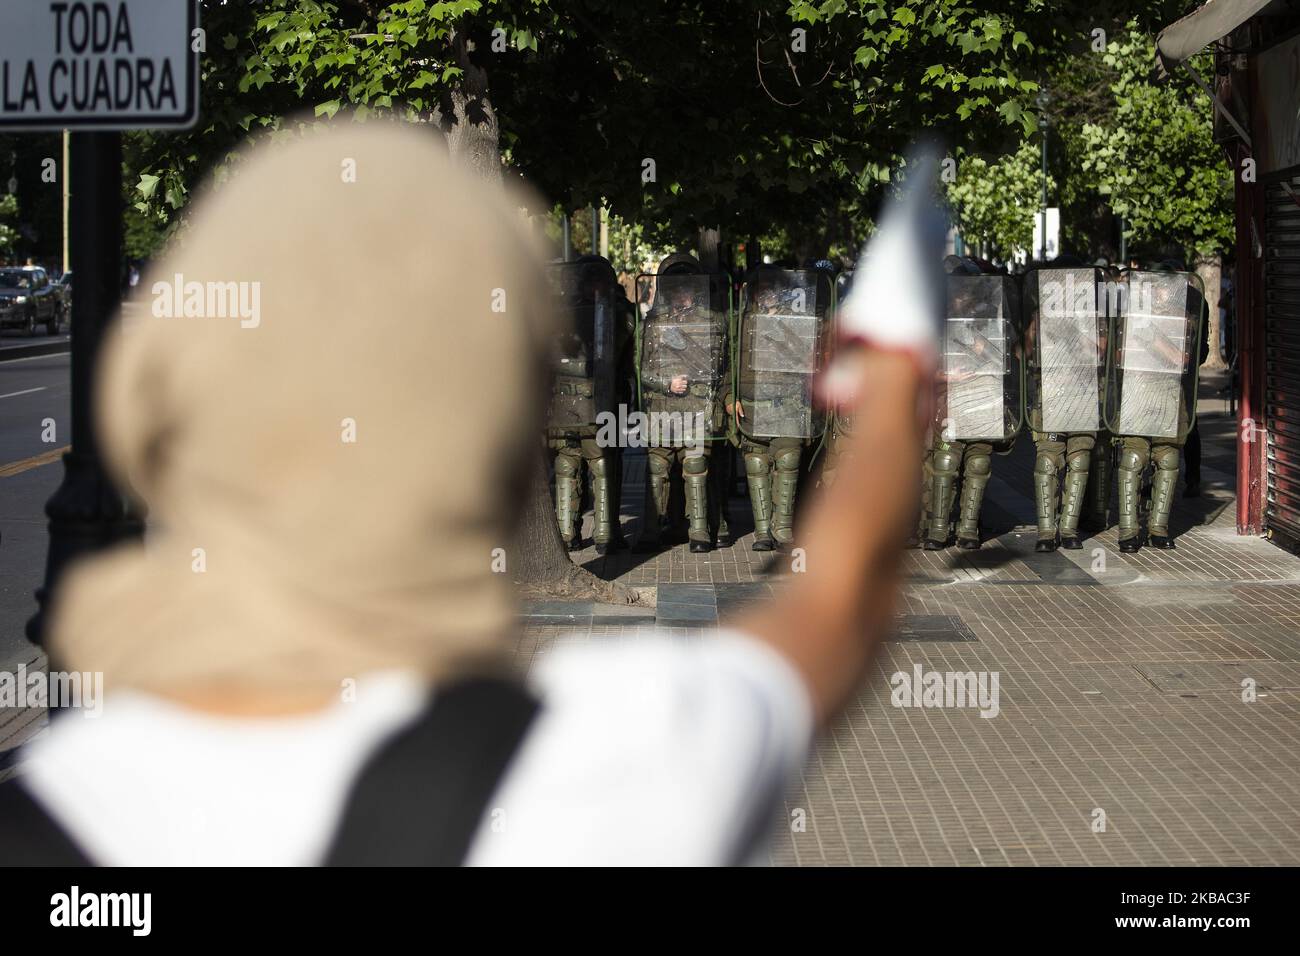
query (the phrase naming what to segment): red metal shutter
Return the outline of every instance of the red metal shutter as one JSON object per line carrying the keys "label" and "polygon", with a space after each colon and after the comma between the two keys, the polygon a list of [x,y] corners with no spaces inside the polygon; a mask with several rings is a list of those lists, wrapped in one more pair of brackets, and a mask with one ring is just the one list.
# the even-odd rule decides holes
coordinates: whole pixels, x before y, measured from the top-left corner
{"label": "red metal shutter", "polygon": [[1264,289],[1265,330],[1265,425],[1267,432],[1267,459],[1264,522],[1269,538],[1292,549],[1300,545],[1300,170],[1292,169],[1265,186]]}

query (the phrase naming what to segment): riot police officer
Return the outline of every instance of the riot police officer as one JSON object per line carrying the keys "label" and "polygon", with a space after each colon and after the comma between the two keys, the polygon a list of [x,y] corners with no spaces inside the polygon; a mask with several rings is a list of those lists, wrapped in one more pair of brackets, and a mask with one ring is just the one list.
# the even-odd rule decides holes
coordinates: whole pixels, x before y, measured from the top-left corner
{"label": "riot police officer", "polygon": [[1204,333],[1209,311],[1196,276],[1164,266],[1158,271],[1129,270],[1125,275],[1115,333],[1115,352],[1107,393],[1107,419],[1121,443],[1118,473],[1119,499],[1119,543],[1121,552],[1134,553],[1140,549],[1139,510],[1142,474],[1149,463],[1154,465],[1149,522],[1149,543],[1157,549],[1172,549],[1175,545],[1169,527],[1181,449],[1194,421],[1199,361],[1207,349]]}
{"label": "riot police officer", "polygon": [[554,349],[552,396],[547,432],[548,447],[556,452],[554,460],[555,509],[561,536],[571,552],[583,547],[580,533],[583,467],[584,461],[589,476],[594,515],[593,543],[600,555],[625,547],[619,520],[621,447],[602,447],[597,440],[599,415],[614,412],[619,400],[625,400],[625,387],[619,379],[625,378],[632,333],[632,310],[609,262],[600,256],[585,256],[575,262],[551,266],[552,289],[558,297],[557,306],[572,322]]}
{"label": "riot police officer", "polygon": [[1068,549],[1081,549],[1080,522],[1097,433],[1102,427],[1102,401],[1107,341],[1107,311],[1100,269],[1081,265],[1074,257],[1060,256],[1049,265],[1033,268],[1025,277],[1027,322],[1026,351],[1028,364],[1029,416],[1035,444],[1034,493],[1037,517],[1037,552],[1052,552],[1058,545],[1057,498],[1060,502],[1059,545]]}
{"label": "riot police officer", "polygon": [[945,548],[949,534],[949,519],[959,478],[961,482],[960,514],[956,529],[957,547],[975,551],[981,546],[979,516],[985,491],[992,472],[992,456],[995,446],[1006,448],[1021,426],[1019,302],[1014,280],[988,266],[982,267],[972,260],[951,257],[944,263],[948,273],[943,362],[937,373],[936,416],[930,462],[930,520],[925,532],[926,550]]}
{"label": "riot police officer", "polygon": [[[853,417],[837,407],[832,409],[830,421],[827,427],[825,448],[826,456],[821,470],[820,483],[828,488],[833,484],[839,469],[852,466],[844,451],[853,430]],[[921,489],[916,519],[909,531],[903,547],[910,549],[920,548],[930,526],[931,508],[933,437],[931,428],[922,444],[921,474]],[[845,301],[852,287],[854,270],[849,269],[836,275],[835,300],[837,307]]]}
{"label": "riot police officer", "polygon": [[823,364],[828,343],[833,282],[828,269],[788,270],[762,265],[749,273],[742,294],[742,314],[735,358],[736,380],[727,400],[727,413],[733,414],[745,468],[755,532],[753,551],[793,547],[795,505],[805,446],[822,435],[824,420],[813,397],[813,379]]}
{"label": "riot police officer", "polygon": [[[1108,529],[1110,516],[1109,507],[1114,484],[1114,460],[1116,455],[1117,441],[1107,428],[1102,428],[1097,435],[1090,459],[1081,527],[1090,532],[1099,533]],[[1118,267],[1107,263],[1105,259],[1099,259],[1096,264],[1104,270],[1102,277],[1105,283],[1108,315],[1114,311],[1111,304],[1115,301],[1116,290],[1120,285],[1121,272]]]}
{"label": "riot police officer", "polygon": [[724,424],[722,402],[727,366],[728,315],[726,282],[722,277],[705,273],[693,256],[677,253],[661,262],[653,279],[654,304],[641,323],[638,335],[638,373],[641,410],[649,416],[646,518],[637,550],[650,551],[661,548],[668,519],[673,465],[681,467],[691,552],[707,552],[713,547],[709,519],[709,466],[713,444],[722,437]]}

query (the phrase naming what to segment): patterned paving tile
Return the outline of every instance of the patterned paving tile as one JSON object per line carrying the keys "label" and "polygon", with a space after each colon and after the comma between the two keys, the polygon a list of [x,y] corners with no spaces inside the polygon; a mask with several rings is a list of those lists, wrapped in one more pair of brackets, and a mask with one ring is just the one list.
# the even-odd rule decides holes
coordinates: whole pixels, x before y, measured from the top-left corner
{"label": "patterned paving tile", "polygon": [[[1230,449],[1205,441],[1204,497],[1176,502],[1177,550],[1120,554],[1114,527],[1087,540],[1083,551],[1037,556],[1032,552],[1031,443],[1022,439],[1010,456],[995,458],[986,539],[978,552],[909,552],[899,623],[955,618],[973,641],[898,640],[884,647],[870,684],[822,740],[777,817],[771,862],[782,865],[1300,865],[1300,559],[1261,540],[1235,535]],[[721,619],[781,588],[782,559],[753,554],[744,534],[733,548],[705,556],[689,556],[683,547],[619,570],[620,579],[642,584],[711,583]],[[982,718],[977,707],[893,707],[891,676],[926,672],[998,675],[998,713]],[[554,643],[638,632],[592,625],[577,632],[530,626],[517,660],[524,669]],[[1202,401],[1205,435],[1232,433],[1214,418],[1223,411]],[[697,640],[707,631],[680,627],[670,633]],[[1254,700],[1242,699],[1246,678],[1254,680]]]}

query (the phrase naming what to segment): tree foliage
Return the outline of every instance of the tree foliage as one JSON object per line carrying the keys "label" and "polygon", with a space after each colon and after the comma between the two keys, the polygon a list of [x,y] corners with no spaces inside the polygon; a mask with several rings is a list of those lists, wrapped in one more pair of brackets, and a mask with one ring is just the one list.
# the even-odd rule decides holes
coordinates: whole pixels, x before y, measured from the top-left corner
{"label": "tree foliage", "polygon": [[[969,243],[978,244],[988,256],[1008,261],[1016,250],[1031,251],[1035,216],[1041,205],[1042,180],[1039,145],[1027,138],[1015,152],[991,160],[977,155],[957,154],[957,177],[946,187],[946,195],[963,238]],[[1056,190],[1056,180],[1048,175],[1049,194]]]}
{"label": "tree foliage", "polygon": [[0,257],[10,253],[18,236],[17,228],[13,225],[17,218],[18,210],[17,196],[7,193],[0,193]]}
{"label": "tree foliage", "polygon": [[[1078,159],[1079,172],[1127,223],[1132,239],[1143,245],[1174,244],[1200,256],[1220,254],[1233,244],[1232,182],[1221,148],[1212,141],[1213,106],[1208,96],[1181,76],[1158,86],[1148,79],[1155,48],[1150,37],[1131,27],[1109,44],[1101,60],[1111,75],[1107,84],[1112,100],[1112,109],[1098,119],[1080,125],[1082,152]],[[1206,62],[1194,66],[1208,75]]]}
{"label": "tree foliage", "polygon": [[[603,204],[648,250],[690,244],[701,226],[719,227],[733,241],[762,235],[799,258],[858,245],[909,140],[927,127],[945,137],[966,174],[986,174],[992,182],[959,182],[953,195],[966,224],[999,248],[1019,243],[1032,222],[1021,207],[1030,201],[1027,143],[1036,135],[1039,92],[1050,86],[1055,110],[1053,173],[1068,211],[1095,217],[1102,189],[1127,211],[1136,233],[1203,228],[1197,243],[1221,234],[1186,194],[1162,215],[1126,178],[1126,164],[1170,196],[1180,175],[1197,191],[1213,185],[1187,172],[1215,168],[1206,152],[1209,114],[1175,109],[1171,92],[1139,81],[1138,37],[1181,13],[1181,4],[1164,0],[1129,3],[1123,16],[1070,0],[995,0],[977,5],[961,0],[693,0],[635,5],[616,0],[402,0],[269,0],[255,5],[203,0],[209,46],[202,62],[202,125],[191,133],[131,133],[127,157],[139,212],[163,226],[176,220],[200,176],[238,161],[231,149],[246,135],[293,136],[297,125],[348,110],[363,120],[376,113],[446,125],[449,93],[464,86],[468,69],[484,73],[505,159],[564,209]],[[1068,66],[1086,53],[1091,24],[1124,25],[1132,28],[1106,55]],[[1107,104],[1086,104],[1068,72],[1080,64],[1100,86]],[[1085,120],[1107,147],[1083,168]]]}

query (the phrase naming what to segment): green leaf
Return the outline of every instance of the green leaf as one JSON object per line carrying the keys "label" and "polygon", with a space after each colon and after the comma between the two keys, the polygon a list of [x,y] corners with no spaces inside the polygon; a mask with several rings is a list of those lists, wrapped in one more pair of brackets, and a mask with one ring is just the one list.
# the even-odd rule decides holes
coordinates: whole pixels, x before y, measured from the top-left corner
{"label": "green leaf", "polygon": [[152,198],[160,181],[160,177],[156,175],[146,173],[142,173],[139,178],[136,188],[139,193],[147,200]]}

